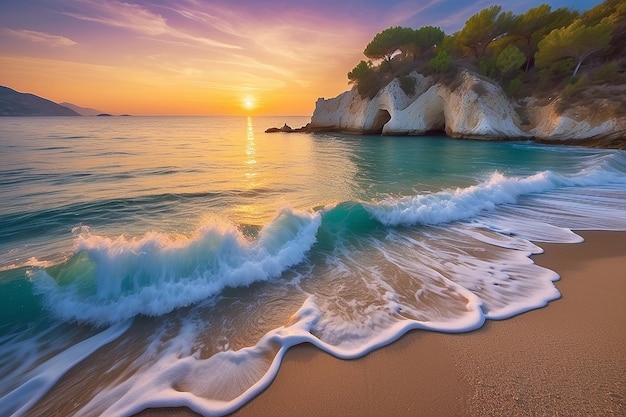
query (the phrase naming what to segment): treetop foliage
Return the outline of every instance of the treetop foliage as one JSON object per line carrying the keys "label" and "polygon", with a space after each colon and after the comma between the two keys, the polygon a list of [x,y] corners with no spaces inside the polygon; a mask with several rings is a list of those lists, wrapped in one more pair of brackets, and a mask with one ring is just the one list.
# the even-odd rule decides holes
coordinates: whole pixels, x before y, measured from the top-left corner
{"label": "treetop foliage", "polygon": [[376,35],[370,43],[366,47],[364,51],[365,56],[372,59],[383,59],[390,63],[393,56],[398,53],[415,58],[419,53],[426,53],[433,48],[444,39],[445,34],[441,29],[430,26],[426,26],[416,30],[404,27],[396,26],[384,30]]}
{"label": "treetop foliage", "polygon": [[369,58],[376,59],[384,59],[389,62],[394,54],[399,50],[406,47],[410,41],[410,37],[413,31],[412,29],[398,26],[386,29],[376,35],[373,39],[367,46],[364,51],[364,55]]}
{"label": "treetop foliage", "polygon": [[520,49],[514,44],[510,44],[499,54],[496,60],[496,65],[501,74],[505,75],[518,68],[526,62],[526,57]]}
{"label": "treetop foliage", "polygon": [[608,47],[611,37],[613,26],[609,19],[605,18],[601,22],[594,26],[586,26],[581,19],[578,19],[569,26],[553,30],[539,42],[539,49],[536,55],[536,65],[543,68],[553,62],[566,58],[572,58],[576,60],[577,64],[572,76],[576,76],[581,64],[589,55],[602,50]]}
{"label": "treetop foliage", "polygon": [[513,26],[515,20],[512,12],[502,12],[502,6],[491,6],[482,10],[468,19],[464,27],[459,33],[459,41],[463,46],[472,50],[476,59],[480,59],[485,53],[488,46],[498,38],[506,34]]}
{"label": "treetop foliage", "polygon": [[440,50],[434,58],[430,60],[428,64],[431,71],[438,73],[443,73],[449,70],[451,62],[451,58],[449,54],[444,50]]}
{"label": "treetop foliage", "polygon": [[353,70],[348,73],[348,78],[351,83],[358,82],[358,80],[364,79],[372,70],[372,66],[371,61],[366,62],[362,60],[357,65]]}
{"label": "treetop foliage", "polygon": [[[469,18],[462,29],[448,36],[438,27],[427,26],[416,29],[398,26],[386,29],[375,35],[362,53],[371,61],[361,61],[348,75],[349,81],[357,86],[362,95],[372,96],[393,78],[403,76],[416,69],[436,75],[450,72],[462,67],[478,70],[485,75],[492,77],[498,76],[500,82],[506,82],[509,91],[523,91],[525,86],[536,86],[538,80],[556,86],[571,82],[582,71],[588,72],[591,81],[594,77],[605,82],[626,82],[626,2],[622,0],[607,0],[582,13],[569,8],[552,9],[550,5],[544,4],[517,15],[497,5],[487,7]],[[607,64],[612,70],[601,70]]]}

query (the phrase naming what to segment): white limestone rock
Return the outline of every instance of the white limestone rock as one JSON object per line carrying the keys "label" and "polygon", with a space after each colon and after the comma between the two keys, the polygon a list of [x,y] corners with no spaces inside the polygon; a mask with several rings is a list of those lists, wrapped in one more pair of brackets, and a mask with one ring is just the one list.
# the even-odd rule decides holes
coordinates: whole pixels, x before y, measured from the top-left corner
{"label": "white limestone rock", "polygon": [[520,119],[511,102],[506,96],[499,85],[467,72],[463,72],[459,75],[461,84],[445,98],[446,128],[446,134],[451,137],[464,138],[495,139],[509,139],[530,138],[530,135],[520,128]]}
{"label": "white limestone rock", "polygon": [[618,135],[626,136],[626,117],[611,117],[610,103],[606,100],[600,100],[589,106],[570,108],[561,114],[556,110],[559,103],[560,98],[551,101],[544,105],[538,104],[536,100],[531,100],[527,106],[532,126],[530,132],[537,140],[580,140],[607,137]]}
{"label": "white limestone rock", "polygon": [[458,86],[453,92],[447,86],[432,83],[431,79],[415,72],[410,75],[416,79],[416,93],[408,97],[400,87],[398,81],[394,80],[385,87],[372,99],[362,99],[355,88],[332,99],[318,99],[311,123],[312,128],[335,128],[339,130],[364,133],[401,134],[420,135],[433,130],[444,130],[451,137],[494,139],[531,137],[519,128],[519,117],[499,86],[464,71],[459,75]]}

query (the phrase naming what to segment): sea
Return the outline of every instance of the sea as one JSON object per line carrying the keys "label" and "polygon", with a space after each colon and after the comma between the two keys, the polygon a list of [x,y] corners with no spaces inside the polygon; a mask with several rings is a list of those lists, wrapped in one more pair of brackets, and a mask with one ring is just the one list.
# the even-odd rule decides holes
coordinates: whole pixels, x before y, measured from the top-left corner
{"label": "sea", "polygon": [[298,128],[311,120],[307,117],[56,117],[0,118],[0,416],[129,416],[148,408],[187,407],[199,414],[217,416],[234,412],[272,383],[288,348],[306,342],[339,358],[354,359],[393,342],[408,331],[468,332],[481,327],[486,320],[502,320],[544,306],[561,296],[555,285],[560,273],[535,265],[532,255],[541,253],[542,242],[582,243],[578,230],[626,230],[626,152],[532,143],[453,140],[442,136],[405,137],[349,135],[333,133],[265,134],[264,129],[285,124]]}

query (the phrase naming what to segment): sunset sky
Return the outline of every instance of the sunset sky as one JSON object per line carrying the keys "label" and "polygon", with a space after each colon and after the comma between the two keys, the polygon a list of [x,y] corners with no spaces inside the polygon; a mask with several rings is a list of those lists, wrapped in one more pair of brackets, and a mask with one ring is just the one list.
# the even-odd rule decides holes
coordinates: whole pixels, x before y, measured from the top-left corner
{"label": "sunset sky", "polygon": [[375,34],[388,27],[399,25],[417,28],[428,25],[441,27],[448,35],[460,29],[471,15],[490,5],[503,4],[505,9],[519,13],[543,3],[586,11],[601,0],[561,1],[523,0],[515,2],[436,0],[270,0],[181,0],[126,0],[1,0],[0,5],[0,84],[22,92],[33,93],[57,102],[67,102],[108,112],[142,115],[227,115],[250,114],[277,115],[311,115],[318,97],[332,97],[350,88],[346,74],[363,58],[362,51]]}

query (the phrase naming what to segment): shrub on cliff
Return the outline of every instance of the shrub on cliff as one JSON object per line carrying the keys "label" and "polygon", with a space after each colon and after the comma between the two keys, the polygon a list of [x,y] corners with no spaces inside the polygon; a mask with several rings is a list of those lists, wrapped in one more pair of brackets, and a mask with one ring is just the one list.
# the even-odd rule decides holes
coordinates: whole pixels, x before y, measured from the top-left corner
{"label": "shrub on cliff", "polygon": [[451,59],[450,55],[444,50],[438,52],[436,56],[429,61],[428,66],[430,70],[436,73],[445,73],[450,69]]}
{"label": "shrub on cliff", "polygon": [[498,55],[496,61],[496,65],[502,77],[503,77],[515,70],[520,68],[525,62],[526,58],[522,51],[518,47],[513,44],[510,44]]}
{"label": "shrub on cliff", "polygon": [[506,92],[509,96],[514,97],[518,96],[518,95],[521,90],[523,85],[522,80],[518,77],[519,78],[515,78],[510,81],[508,87],[506,88]]}
{"label": "shrub on cliff", "polygon": [[366,62],[366,61],[361,60],[353,70],[349,72],[347,76],[351,83],[358,83],[362,81],[371,76],[374,71],[372,67],[371,61]]}
{"label": "shrub on cliff", "polygon": [[369,98],[374,97],[379,90],[383,85],[383,80],[379,73],[378,69],[374,67],[370,61],[367,62],[362,60],[353,70],[348,73],[348,77],[350,84],[355,84],[360,95],[365,98]]}

